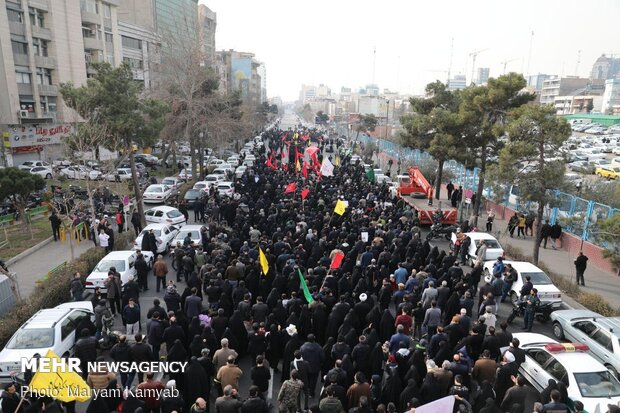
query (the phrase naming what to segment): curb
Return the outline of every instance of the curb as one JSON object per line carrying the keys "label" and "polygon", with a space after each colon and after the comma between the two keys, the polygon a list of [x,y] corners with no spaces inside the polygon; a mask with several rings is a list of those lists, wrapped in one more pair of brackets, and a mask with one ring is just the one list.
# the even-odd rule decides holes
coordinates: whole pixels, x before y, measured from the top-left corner
{"label": "curb", "polygon": [[7,260],[6,265],[11,265],[16,263],[22,260],[31,254],[37,251],[53,241],[53,235],[45,240],[22,252],[11,259]]}

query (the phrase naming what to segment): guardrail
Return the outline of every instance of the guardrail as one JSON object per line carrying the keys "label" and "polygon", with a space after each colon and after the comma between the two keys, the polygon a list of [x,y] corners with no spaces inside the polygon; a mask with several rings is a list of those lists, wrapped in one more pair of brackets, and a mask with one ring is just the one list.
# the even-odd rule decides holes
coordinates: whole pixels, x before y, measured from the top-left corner
{"label": "guardrail", "polygon": [[[31,219],[33,217],[40,215],[49,211],[49,208],[46,206],[41,206],[26,210],[27,215],[27,218]],[[11,222],[15,220],[15,215],[13,214],[7,214],[5,215],[1,215],[0,218],[0,224],[10,223]]]}
{"label": "guardrail", "polygon": [[52,278],[66,267],[67,263],[66,261],[51,269],[43,278],[42,278],[36,282],[39,283],[44,282]]}

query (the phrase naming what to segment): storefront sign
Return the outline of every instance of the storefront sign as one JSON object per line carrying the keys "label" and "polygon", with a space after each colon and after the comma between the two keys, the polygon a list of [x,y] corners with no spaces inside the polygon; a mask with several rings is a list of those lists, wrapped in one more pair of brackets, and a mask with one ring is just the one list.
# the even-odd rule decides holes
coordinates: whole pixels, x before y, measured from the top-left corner
{"label": "storefront sign", "polygon": [[14,148],[58,144],[62,143],[62,139],[70,135],[73,131],[73,126],[69,124],[42,124],[40,125],[8,125],[3,134],[4,146]]}

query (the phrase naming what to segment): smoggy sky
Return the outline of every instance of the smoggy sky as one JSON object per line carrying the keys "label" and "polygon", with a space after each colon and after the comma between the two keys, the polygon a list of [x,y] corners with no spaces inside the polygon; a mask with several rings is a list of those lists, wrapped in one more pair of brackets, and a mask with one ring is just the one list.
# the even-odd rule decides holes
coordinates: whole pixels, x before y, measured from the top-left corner
{"label": "smoggy sky", "polygon": [[[421,93],[428,82],[438,79],[445,81],[450,64],[451,42],[453,38],[452,74],[466,74],[469,84],[472,72],[472,51],[486,49],[476,58],[476,67],[490,67],[490,77],[501,76],[506,59],[506,71],[587,76],[596,58],[603,53],[620,55],[620,0],[520,0],[516,1],[494,0],[330,0],[299,1],[295,0],[199,0],[217,14],[216,48],[252,52],[266,65],[268,97],[279,96],[286,100],[298,98],[301,84],[326,84],[336,93],[344,86],[356,89],[373,81],[373,51],[376,47],[375,81],[382,90],[386,88],[404,93]],[[530,40],[532,44],[529,60]]]}

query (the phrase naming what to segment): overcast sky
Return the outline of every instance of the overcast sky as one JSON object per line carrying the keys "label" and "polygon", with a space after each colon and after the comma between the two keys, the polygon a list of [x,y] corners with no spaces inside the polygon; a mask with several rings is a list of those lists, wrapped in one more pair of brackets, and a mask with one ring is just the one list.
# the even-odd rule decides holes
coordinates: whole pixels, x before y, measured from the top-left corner
{"label": "overcast sky", "polygon": [[[315,0],[309,1],[287,0],[199,0],[217,13],[216,48],[252,52],[266,65],[268,97],[279,96],[286,100],[295,100],[299,95],[301,84],[326,84],[336,93],[344,86],[356,89],[373,81],[373,51],[376,47],[375,81],[382,90],[386,88],[404,93],[421,93],[427,83],[436,79],[446,80],[450,61],[451,39],[454,39],[452,73],[465,74],[470,82],[473,59],[468,55],[475,50],[483,50],[476,59],[476,67],[489,67],[491,78],[503,74],[503,61],[510,60],[506,65],[506,71],[526,72],[533,73],[587,76],[595,59],[603,53],[620,55],[620,0],[614,0],[465,0]],[[531,40],[531,56],[528,60]]]}

